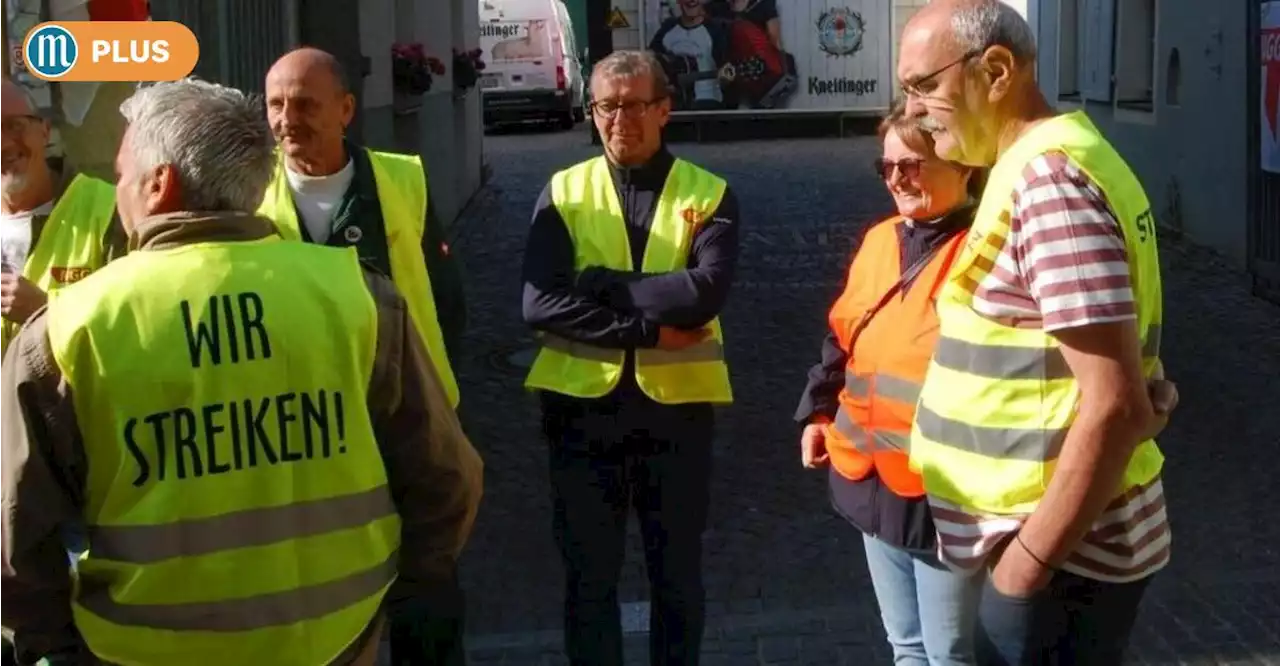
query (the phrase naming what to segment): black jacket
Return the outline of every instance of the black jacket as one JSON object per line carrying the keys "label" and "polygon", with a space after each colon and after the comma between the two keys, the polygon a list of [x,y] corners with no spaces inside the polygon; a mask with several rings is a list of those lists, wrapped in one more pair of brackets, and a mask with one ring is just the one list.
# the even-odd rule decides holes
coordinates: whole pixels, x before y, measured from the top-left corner
{"label": "black jacket", "polygon": [[[830,475],[830,496],[834,508],[858,529],[891,545],[913,551],[931,551],[936,545],[936,533],[926,498],[905,499],[890,491],[874,473],[860,481],[852,481],[842,476],[832,468]],[[833,420],[839,408],[838,395],[844,384],[848,357],[833,334],[829,330],[822,344],[821,360],[808,372],[808,382],[794,417],[798,423],[807,424],[818,418]],[[936,251],[957,233],[962,233],[971,225],[976,209],[971,205],[965,205],[933,224],[911,226],[904,224],[897,225],[900,253],[900,270],[904,271],[921,257]]]}
{"label": "black jacket", "polygon": [[719,207],[695,233],[686,270],[648,276],[640,271],[656,204],[675,158],[664,148],[645,165],[632,168],[610,167],[610,173],[623,213],[634,264],[628,272],[592,266],[579,273],[575,268],[575,249],[565,223],[551,199],[549,184],[542,192],[535,207],[524,256],[522,309],[525,322],[535,329],[601,347],[629,350],[622,391],[634,386],[634,373],[629,371],[634,348],[652,348],[657,344],[659,327],[701,328],[721,313],[737,266],[739,247],[739,212],[736,197],[727,187]]}

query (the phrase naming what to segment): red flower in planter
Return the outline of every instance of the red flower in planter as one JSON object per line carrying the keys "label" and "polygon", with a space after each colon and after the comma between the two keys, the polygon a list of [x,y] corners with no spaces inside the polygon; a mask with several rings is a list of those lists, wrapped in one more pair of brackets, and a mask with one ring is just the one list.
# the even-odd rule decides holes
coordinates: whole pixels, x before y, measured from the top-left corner
{"label": "red flower in planter", "polygon": [[479,76],[479,72],[485,70],[485,64],[481,58],[482,50],[477,48],[467,51],[453,49],[453,69],[455,93],[463,93],[475,86]]}
{"label": "red flower in planter", "polygon": [[393,84],[396,90],[411,95],[420,95],[430,90],[433,80],[433,75],[437,76],[445,74],[444,64],[438,59],[427,55],[423,45],[419,43],[397,43],[392,45],[392,66]]}

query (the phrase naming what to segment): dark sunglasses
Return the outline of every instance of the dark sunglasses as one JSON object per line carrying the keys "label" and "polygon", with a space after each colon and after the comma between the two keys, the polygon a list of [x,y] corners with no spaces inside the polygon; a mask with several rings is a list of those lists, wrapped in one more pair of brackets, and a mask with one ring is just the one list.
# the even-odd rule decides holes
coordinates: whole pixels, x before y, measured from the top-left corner
{"label": "dark sunglasses", "polygon": [[875,171],[882,179],[887,181],[892,178],[895,168],[907,179],[914,179],[919,176],[923,165],[923,161],[915,158],[906,158],[898,161],[886,160],[882,158],[877,158],[874,162]]}

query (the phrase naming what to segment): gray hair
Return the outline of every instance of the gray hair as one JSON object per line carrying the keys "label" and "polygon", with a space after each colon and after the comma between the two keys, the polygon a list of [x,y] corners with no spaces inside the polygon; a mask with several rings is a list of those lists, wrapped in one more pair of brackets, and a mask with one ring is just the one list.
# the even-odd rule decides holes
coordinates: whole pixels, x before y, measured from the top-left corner
{"label": "gray hair", "polygon": [[953,36],[965,52],[980,51],[993,46],[1001,46],[1007,48],[1019,63],[1033,62],[1036,58],[1036,46],[1033,32],[1025,19],[1012,7],[999,0],[980,0],[964,4],[953,13],[951,23]]}
{"label": "gray hair", "polygon": [[176,168],[182,187],[183,205],[186,210],[223,211],[255,211],[261,203],[275,166],[275,142],[266,120],[260,100],[239,90],[192,78],[178,81],[157,83],[140,89],[120,106],[120,110],[132,130],[130,147],[142,170],[168,164]]}
{"label": "gray hair", "polygon": [[644,76],[649,77],[653,84],[653,92],[658,97],[665,97],[668,93],[668,79],[661,64],[652,52],[635,50],[618,50],[610,53],[593,67],[591,76],[593,81],[598,77],[602,79],[628,78]]}

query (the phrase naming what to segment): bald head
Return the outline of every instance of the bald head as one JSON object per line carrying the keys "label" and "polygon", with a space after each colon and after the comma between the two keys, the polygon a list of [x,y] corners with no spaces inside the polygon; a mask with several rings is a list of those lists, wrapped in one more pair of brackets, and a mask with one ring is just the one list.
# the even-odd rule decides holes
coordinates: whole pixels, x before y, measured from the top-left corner
{"label": "bald head", "polygon": [[268,72],[268,81],[274,75],[278,76],[297,77],[315,76],[328,79],[329,83],[340,93],[349,93],[349,83],[344,69],[336,57],[325,51],[312,47],[302,47],[285,54],[276,61]]}
{"label": "bald head", "polygon": [[265,84],[268,120],[290,168],[299,173],[314,176],[328,175],[341,169],[346,163],[344,137],[346,128],[354,117],[355,100],[349,89],[342,65],[333,55],[319,49],[304,47],[290,52],[280,58],[268,72]]}
{"label": "bald head", "polygon": [[907,115],[917,119],[932,136],[938,157],[972,166],[986,166],[995,162],[1006,123],[1016,120],[1028,109],[1044,106],[1035,79],[1036,46],[1029,25],[1015,9],[998,0],[933,0],[915,14],[905,27],[900,41],[898,76],[906,97]]}
{"label": "bald head", "polygon": [[999,0],[933,0],[912,17],[904,30],[903,40],[936,40],[937,44],[956,51],[957,56],[966,53],[980,52],[992,46],[1007,48],[1019,64],[1025,65],[1035,62],[1036,50],[1034,35],[1028,23],[1016,9]]}
{"label": "bald head", "polygon": [[0,115],[6,118],[13,116],[30,116],[37,115],[37,111],[27,90],[7,77],[2,80],[2,95],[0,95]]}

